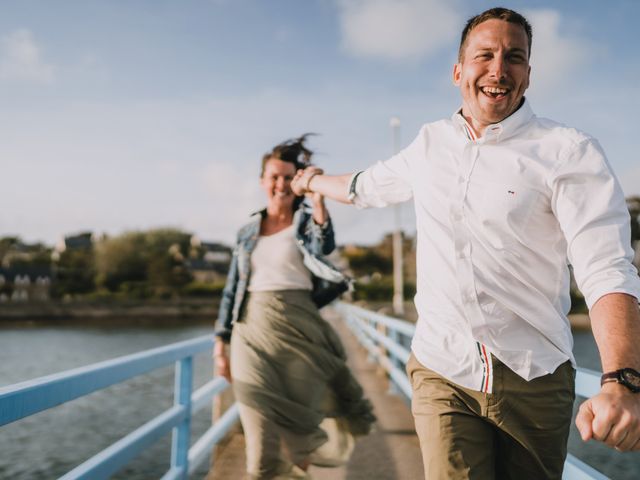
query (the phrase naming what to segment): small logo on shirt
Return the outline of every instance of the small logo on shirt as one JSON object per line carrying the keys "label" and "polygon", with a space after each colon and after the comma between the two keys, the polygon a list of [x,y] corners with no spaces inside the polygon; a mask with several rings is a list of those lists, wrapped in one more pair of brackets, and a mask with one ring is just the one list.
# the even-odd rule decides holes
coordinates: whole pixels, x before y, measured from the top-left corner
{"label": "small logo on shirt", "polygon": [[517,195],[516,194],[516,192],[512,190],[508,190],[508,194],[509,194],[513,196]]}

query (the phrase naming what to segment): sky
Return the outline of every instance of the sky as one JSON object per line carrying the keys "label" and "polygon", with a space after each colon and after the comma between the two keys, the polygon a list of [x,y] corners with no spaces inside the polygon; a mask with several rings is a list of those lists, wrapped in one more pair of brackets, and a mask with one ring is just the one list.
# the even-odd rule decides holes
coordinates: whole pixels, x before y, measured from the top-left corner
{"label": "sky", "polygon": [[[481,0],[137,0],[0,0],[0,236],[16,235],[28,242],[40,241],[52,245],[63,236],[85,231],[115,235],[128,231],[172,226],[195,234],[204,240],[230,243],[251,212],[265,205],[259,183],[261,155],[285,139],[315,131],[309,146],[317,152],[314,162],[331,174],[349,173],[391,156],[395,146],[389,119],[398,117],[400,146],[408,146],[424,123],[448,117],[461,105],[460,93],[450,82],[461,30],[469,17],[498,4]],[[583,130],[599,139],[627,195],[640,194],[640,165],[633,123],[640,104],[639,1],[626,0],[604,3],[598,0],[500,1],[527,16],[533,25],[532,76],[527,96],[535,113]],[[394,209],[360,211],[329,201],[338,243],[375,243],[398,224],[410,233],[415,231],[410,203]]]}

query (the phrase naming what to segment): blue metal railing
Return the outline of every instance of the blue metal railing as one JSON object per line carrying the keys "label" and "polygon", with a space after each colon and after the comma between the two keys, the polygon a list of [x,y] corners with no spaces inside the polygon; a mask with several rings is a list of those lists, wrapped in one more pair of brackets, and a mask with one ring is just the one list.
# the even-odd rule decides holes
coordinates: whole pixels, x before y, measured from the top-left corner
{"label": "blue metal railing", "polygon": [[173,430],[171,457],[171,467],[162,479],[185,479],[207,459],[214,445],[218,443],[238,420],[237,406],[231,406],[189,449],[191,418],[193,414],[210,404],[212,398],[226,389],[229,384],[222,378],[215,378],[192,393],[193,365],[193,356],[212,350],[214,336],[205,336],[142,352],[0,388],[0,427],[7,424],[162,367],[175,363],[175,386],[173,407],[162,413],[64,475],[61,479],[106,479],[163,436]]}
{"label": "blue metal railing", "polygon": [[[192,393],[193,356],[212,350],[213,336],[205,336],[83,367],[0,388],[0,427],[7,424],[173,363],[176,367],[174,399],[174,406],[162,413],[66,474],[61,479],[104,479],[116,472],[161,437],[173,430],[171,457],[171,467],[162,479],[185,479],[207,459],[212,449],[238,420],[237,406],[231,406],[189,449],[190,423],[192,415],[210,404],[212,398],[228,388],[228,383],[222,378],[215,378]],[[349,304],[338,302],[336,308],[361,343],[368,350],[370,357],[385,368],[395,391],[410,399],[413,390],[403,368],[410,356],[410,343],[416,327],[411,323],[383,315]],[[564,480],[607,480],[606,476],[572,455],[568,455],[563,476]],[[588,397],[599,391],[599,373],[578,367],[576,379],[576,394]]]}
{"label": "blue metal railing", "polygon": [[[371,358],[380,364],[387,372],[395,390],[399,392],[409,400],[412,394],[411,385],[406,375],[404,367],[410,357],[410,343],[415,330],[414,324],[367,310],[354,305],[341,302],[336,302],[335,307],[360,342],[367,350]],[[599,472],[589,465],[569,454],[566,461],[562,480],[609,480],[606,476]],[[596,394],[600,388],[600,374],[594,371],[578,367],[576,377],[576,395],[590,397]]]}

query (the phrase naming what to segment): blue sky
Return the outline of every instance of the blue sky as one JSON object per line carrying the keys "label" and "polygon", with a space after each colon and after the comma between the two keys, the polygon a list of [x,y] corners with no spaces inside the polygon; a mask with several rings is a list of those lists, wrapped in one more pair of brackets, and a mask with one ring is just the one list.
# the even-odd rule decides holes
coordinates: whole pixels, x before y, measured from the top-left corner
{"label": "blue sky", "polygon": [[[84,1],[3,0],[0,29],[0,235],[18,235],[28,241],[56,242],[62,235],[85,230],[115,234],[130,230],[170,226],[193,232],[207,240],[230,242],[249,213],[264,204],[258,182],[260,156],[277,142],[310,131],[320,133],[310,144],[319,152],[315,162],[333,174],[362,168],[393,153],[390,117],[400,117],[401,145],[409,144],[423,123],[449,116],[460,104],[459,92],[450,83],[460,30],[468,17],[496,4],[469,0],[317,0]],[[536,113],[585,130],[600,140],[627,194],[640,194],[640,163],[637,158],[635,115],[640,105],[640,54],[637,47],[640,2],[625,0],[605,4],[598,0],[553,1],[501,1],[527,15],[533,24],[532,85],[527,94]],[[392,210],[359,211],[330,202],[339,242],[374,243],[395,224]],[[413,232],[411,206],[403,205],[401,218],[406,229]]]}

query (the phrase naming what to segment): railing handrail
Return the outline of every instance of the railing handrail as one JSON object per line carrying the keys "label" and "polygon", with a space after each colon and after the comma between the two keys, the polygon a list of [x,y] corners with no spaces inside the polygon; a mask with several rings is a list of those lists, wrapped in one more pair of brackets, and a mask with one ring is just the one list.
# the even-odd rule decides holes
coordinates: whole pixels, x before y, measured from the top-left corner
{"label": "railing handrail", "polygon": [[[170,364],[174,362],[212,348],[214,336],[210,335],[172,344],[61,372],[0,388],[0,426],[4,425],[91,393]],[[42,395],[43,390],[47,390],[47,395]]]}
{"label": "railing handrail", "polygon": [[[335,306],[360,342],[368,350],[370,357],[376,360],[388,373],[395,391],[399,391],[409,400],[412,395],[412,389],[403,367],[407,362],[411,351],[403,344],[399,342],[399,335],[411,338],[415,330],[415,325],[409,322],[374,312],[355,305],[342,302],[336,302]],[[607,480],[607,477],[569,453],[565,463],[564,480]],[[576,371],[575,391],[578,396],[590,397],[596,394],[600,388],[600,372],[578,367]],[[381,332],[373,326],[380,325],[386,326],[386,332]]]}
{"label": "railing handrail", "polygon": [[176,363],[175,402],[173,406],[64,475],[63,479],[89,478],[94,479],[107,478],[161,437],[173,430],[173,436],[171,468],[163,478],[184,479],[198,467],[207,457],[214,445],[225,435],[238,419],[238,411],[235,405],[229,408],[222,417],[189,448],[190,438],[190,419],[193,413],[205,407],[210,400],[230,386],[224,378],[214,378],[192,394],[192,360],[195,355],[212,350],[214,335],[208,335],[89,365],[0,388],[0,427],[20,419],[171,364]]}
{"label": "railing handrail", "polygon": [[415,324],[407,321],[385,315],[380,313],[374,312],[353,304],[346,304],[342,302],[338,302],[337,305],[348,305],[348,307],[351,311],[359,313],[365,316],[374,323],[383,325],[408,337],[412,337],[415,332]]}

